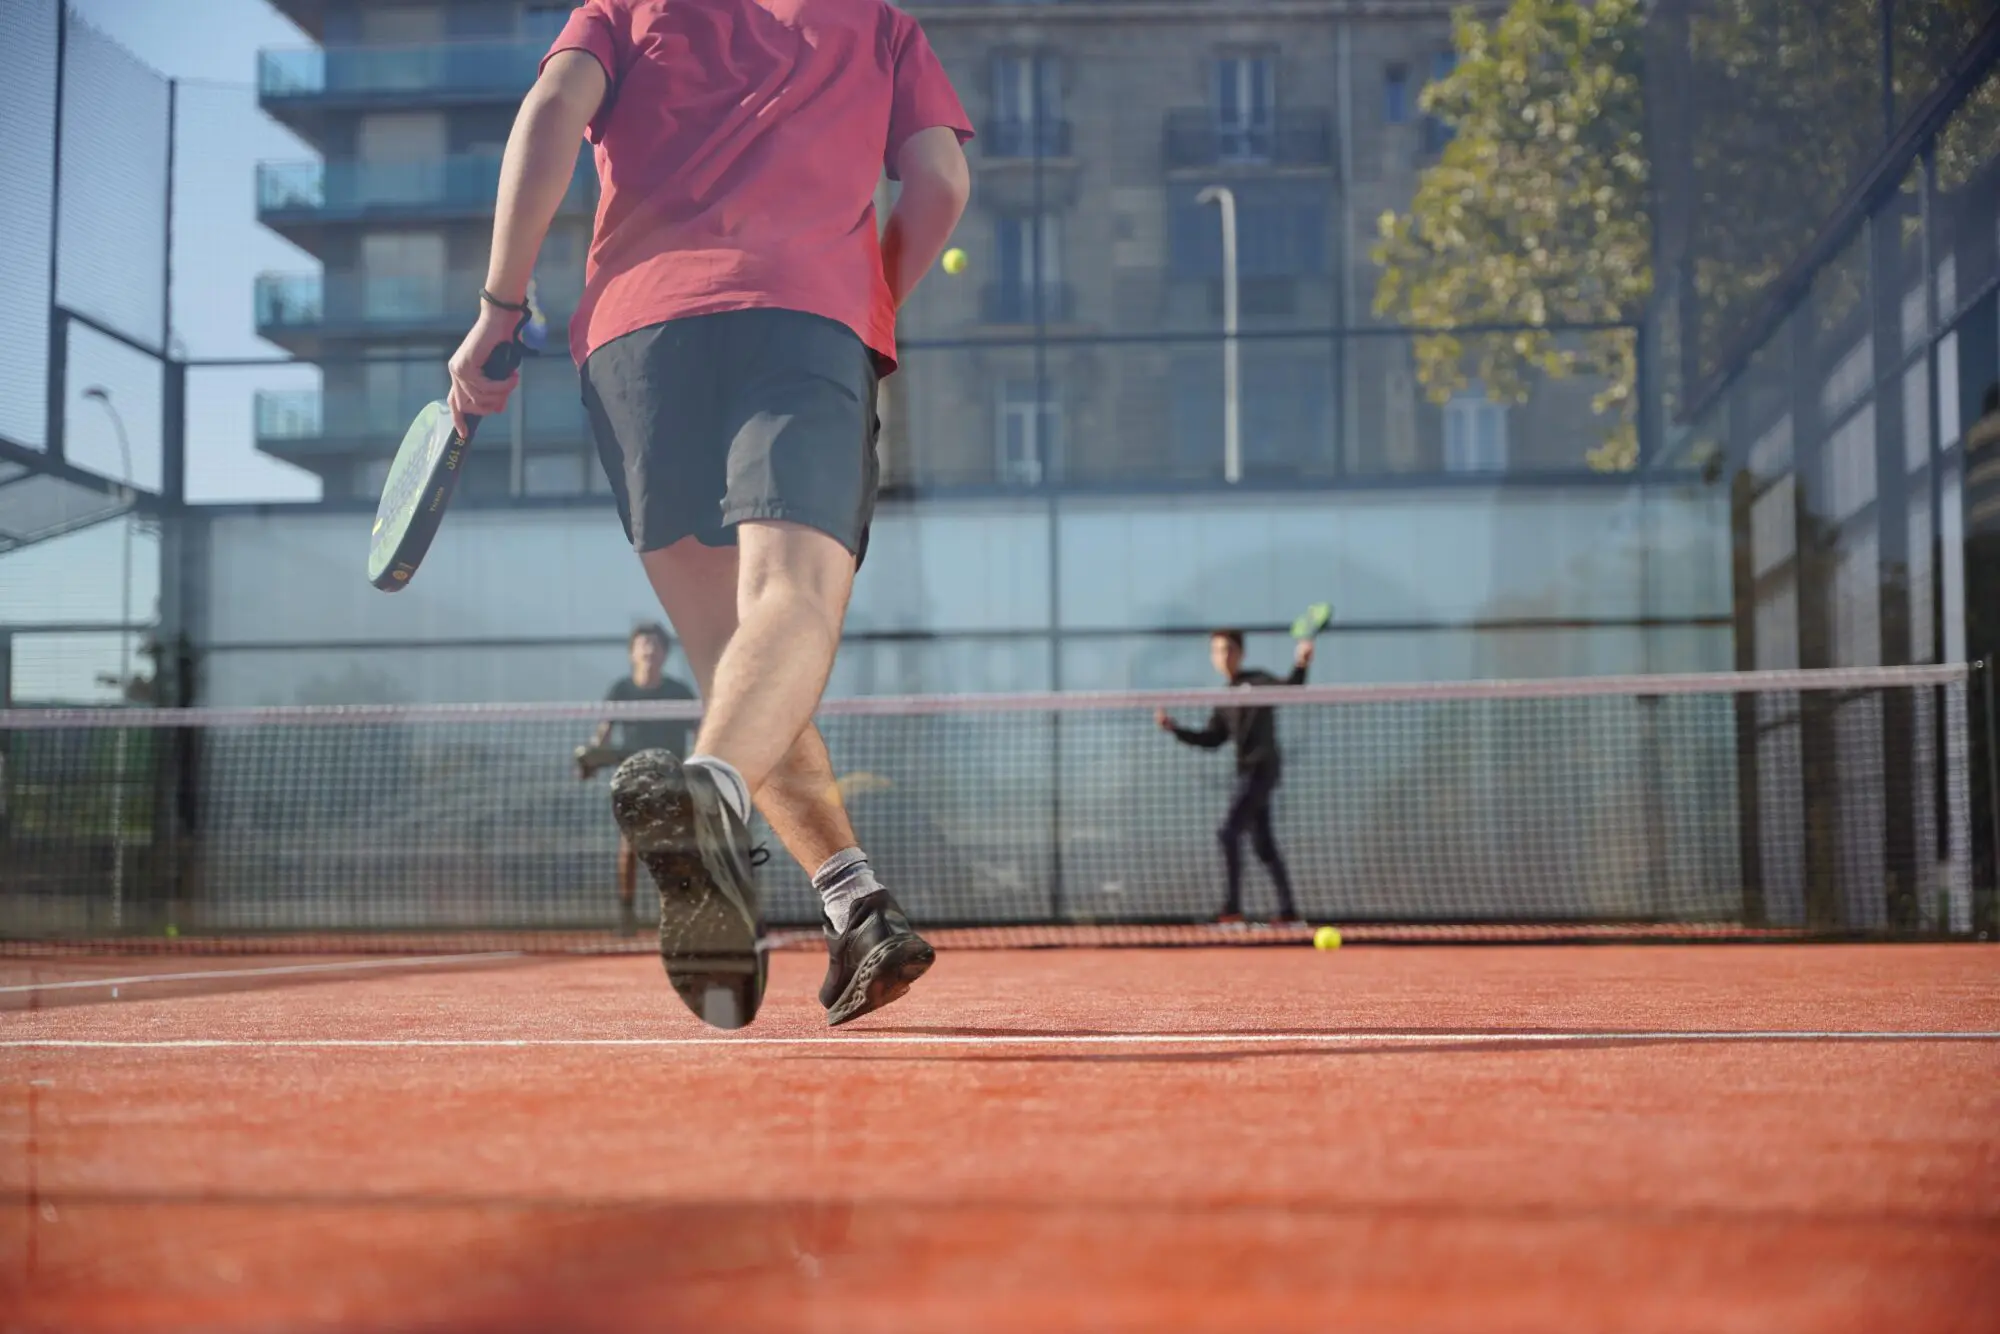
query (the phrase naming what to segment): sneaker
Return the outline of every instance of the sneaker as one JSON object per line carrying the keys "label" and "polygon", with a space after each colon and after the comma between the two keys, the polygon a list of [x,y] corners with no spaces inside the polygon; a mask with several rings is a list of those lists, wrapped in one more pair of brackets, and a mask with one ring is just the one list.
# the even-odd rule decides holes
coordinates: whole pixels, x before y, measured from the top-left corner
{"label": "sneaker", "polygon": [[838,934],[823,916],[823,930],[828,943],[829,967],[819,995],[831,1027],[880,1009],[900,998],[934,963],[934,949],[914,932],[910,922],[886,888],[856,901],[847,929]]}
{"label": "sneaker", "polygon": [[662,961],[671,983],[689,1009],[713,1027],[741,1029],[755,1018],[766,988],[767,964],[761,947],[761,907],[747,831],[704,771],[685,769],[672,753],[657,749],[640,752],[621,763],[610,784],[614,818],[656,884],[660,900],[659,938]]}

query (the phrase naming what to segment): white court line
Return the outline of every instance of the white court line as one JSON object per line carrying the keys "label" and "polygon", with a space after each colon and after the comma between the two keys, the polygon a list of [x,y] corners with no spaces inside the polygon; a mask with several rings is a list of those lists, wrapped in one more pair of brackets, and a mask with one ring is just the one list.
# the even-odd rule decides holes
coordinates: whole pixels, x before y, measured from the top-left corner
{"label": "white court line", "polygon": [[430,1038],[354,1039],[322,1038],[102,1040],[80,1039],[3,1039],[0,1048],[111,1050],[304,1049],[460,1049],[810,1047],[1256,1046],[1290,1044],[1337,1047],[1382,1044],[1483,1044],[1517,1042],[1553,1045],[1607,1042],[1706,1043],[1885,1041],[1997,1041],[2000,1031],[1688,1031],[1656,1030],[1628,1032],[1575,1031],[1391,1033],[1171,1033],[964,1035],[891,1033],[785,1037],[580,1038]]}
{"label": "white court line", "polygon": [[201,979],[263,977],[327,972],[476,963],[524,957],[521,951],[465,954],[262,967],[245,969],[203,970],[85,980],[0,986],[0,994],[111,987]]}

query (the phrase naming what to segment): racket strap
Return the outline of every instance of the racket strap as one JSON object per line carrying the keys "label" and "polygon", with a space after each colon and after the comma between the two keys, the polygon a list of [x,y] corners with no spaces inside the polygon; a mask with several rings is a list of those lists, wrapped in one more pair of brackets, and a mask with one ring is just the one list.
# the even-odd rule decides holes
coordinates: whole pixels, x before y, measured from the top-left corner
{"label": "racket strap", "polygon": [[525,300],[520,303],[510,303],[496,296],[483,286],[480,291],[480,299],[500,309],[525,315],[530,312],[530,306]]}

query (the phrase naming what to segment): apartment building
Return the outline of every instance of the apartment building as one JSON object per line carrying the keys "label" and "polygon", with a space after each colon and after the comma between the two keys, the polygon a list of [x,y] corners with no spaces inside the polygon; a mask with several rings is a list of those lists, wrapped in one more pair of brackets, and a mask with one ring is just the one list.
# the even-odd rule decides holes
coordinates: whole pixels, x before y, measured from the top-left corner
{"label": "apartment building", "polygon": [[[978,125],[975,201],[960,234],[973,262],[965,276],[929,281],[904,315],[905,368],[886,393],[885,481],[903,492],[1226,485],[1224,266],[1220,186],[1235,203],[1239,322],[1239,481],[1249,485],[1325,485],[1384,476],[1454,478],[1575,467],[1601,434],[1582,382],[1543,386],[1525,403],[1493,403],[1475,385],[1440,405],[1417,383],[1408,335],[1373,321],[1370,247],[1381,212],[1405,204],[1447,133],[1418,108],[1423,84],[1451,67],[1450,5],[1442,0],[1236,0],[1219,4],[1094,0],[1031,4],[955,0],[912,5]],[[371,494],[398,425],[439,386],[439,365],[470,309],[484,260],[492,185],[513,107],[569,7],[530,0],[273,0],[321,43],[314,49],[266,52],[260,73],[263,106],[321,152],[324,161],[265,164],[257,185],[263,221],[321,259],[324,274],[268,274],[259,288],[258,327],[267,338],[326,366],[323,392],[268,394],[257,410],[262,448],[323,475],[330,496]],[[467,486],[490,495],[555,496],[602,490],[559,335],[579,287],[594,187],[586,159],[543,258],[539,294],[552,319],[551,356],[529,365],[519,406],[488,430],[509,448],[480,450]]]}
{"label": "apartment building", "polygon": [[[319,260],[322,271],[260,274],[255,316],[260,335],[323,368],[322,389],[260,394],[255,413],[260,448],[321,475],[328,498],[373,496],[379,489],[394,445],[415,409],[444,390],[443,363],[473,317],[485,268],[500,156],[518,102],[570,6],[505,0],[418,4],[277,0],[277,6],[321,43],[312,49],[266,51],[259,60],[260,101],[266,110],[318,152],[319,159],[261,163],[255,186],[260,220]],[[537,270],[538,297],[550,316],[549,355],[527,363],[516,403],[486,426],[462,483],[469,495],[572,496],[604,485],[587,444],[563,331],[580,289],[597,186],[587,159],[580,156],[575,186],[565,199]]]}

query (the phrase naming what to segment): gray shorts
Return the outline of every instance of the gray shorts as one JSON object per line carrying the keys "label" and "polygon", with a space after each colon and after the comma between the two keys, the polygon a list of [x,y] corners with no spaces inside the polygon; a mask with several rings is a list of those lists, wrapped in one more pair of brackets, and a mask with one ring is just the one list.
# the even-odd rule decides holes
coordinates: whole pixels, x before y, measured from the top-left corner
{"label": "gray shorts", "polygon": [[832,320],[782,309],[747,309],[673,320],[619,337],[591,352],[582,370],[582,391],[603,465],[629,540],[639,553],[662,549],[690,535],[708,547],[736,544],[734,526],[746,520],[777,519],[812,527],[840,541],[860,561],[865,554],[878,481],[876,402],[879,375],[873,354],[851,330]]}

